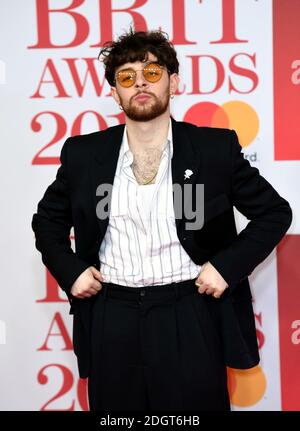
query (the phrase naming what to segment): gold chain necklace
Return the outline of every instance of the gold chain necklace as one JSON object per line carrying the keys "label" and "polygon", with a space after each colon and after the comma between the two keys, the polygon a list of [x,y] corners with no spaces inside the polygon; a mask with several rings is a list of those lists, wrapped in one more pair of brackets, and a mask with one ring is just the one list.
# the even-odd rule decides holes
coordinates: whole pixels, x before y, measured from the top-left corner
{"label": "gold chain necklace", "polygon": [[[156,176],[158,172],[158,169],[157,171],[153,177],[149,180],[148,181],[143,183],[142,185],[146,185],[152,182]],[[144,176],[143,178],[145,178]]]}
{"label": "gold chain necklace", "polygon": [[145,180],[147,181],[145,182],[143,182],[142,185],[146,185],[152,182],[156,176],[158,172],[158,168],[156,171],[153,177],[150,178],[150,180],[145,178],[145,176],[139,173],[140,172],[133,167],[134,170]]}

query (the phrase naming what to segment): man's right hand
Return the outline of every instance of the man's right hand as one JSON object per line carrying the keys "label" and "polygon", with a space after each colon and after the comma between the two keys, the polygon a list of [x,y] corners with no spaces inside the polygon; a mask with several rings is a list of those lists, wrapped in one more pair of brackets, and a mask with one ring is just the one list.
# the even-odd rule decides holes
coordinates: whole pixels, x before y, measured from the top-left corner
{"label": "man's right hand", "polygon": [[81,298],[85,298],[90,297],[97,294],[101,290],[102,286],[100,282],[104,281],[101,273],[94,267],[92,266],[83,271],[73,284],[71,289],[71,293],[74,297]]}

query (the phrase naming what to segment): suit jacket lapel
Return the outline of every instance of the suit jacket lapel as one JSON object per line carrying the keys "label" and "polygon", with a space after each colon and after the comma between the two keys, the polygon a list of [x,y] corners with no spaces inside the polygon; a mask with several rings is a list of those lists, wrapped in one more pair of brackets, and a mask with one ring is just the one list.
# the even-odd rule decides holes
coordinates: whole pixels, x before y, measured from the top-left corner
{"label": "suit jacket lapel", "polygon": [[[97,196],[96,191],[99,185],[103,185],[107,184],[112,186],[113,183],[117,165],[119,153],[122,141],[124,130],[124,124],[107,129],[104,131],[99,142],[95,142],[94,149],[92,156],[92,170],[91,174],[92,180],[92,187],[93,199],[95,211],[99,202],[105,196]],[[102,219],[97,217],[101,233],[104,235],[108,222],[108,217]]]}
{"label": "suit jacket lapel", "polygon": [[[189,184],[193,185],[199,182],[199,171],[201,176],[201,162],[200,151],[196,148],[197,142],[192,141],[190,134],[188,134],[187,128],[184,123],[175,121],[172,117],[173,152],[172,165],[172,175],[173,185],[177,184],[181,187],[183,200],[184,198],[184,185]],[[181,223],[185,222],[184,211],[182,216],[178,209],[178,205],[174,205],[177,231],[179,230]],[[190,177],[185,179],[185,171],[188,169],[194,173]],[[173,194],[173,204],[174,202],[174,192]]]}

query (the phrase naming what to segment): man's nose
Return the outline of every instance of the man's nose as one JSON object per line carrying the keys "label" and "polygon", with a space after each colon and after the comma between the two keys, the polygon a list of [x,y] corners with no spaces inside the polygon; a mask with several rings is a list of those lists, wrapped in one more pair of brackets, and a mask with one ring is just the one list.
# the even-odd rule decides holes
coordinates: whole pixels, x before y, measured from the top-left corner
{"label": "man's nose", "polygon": [[137,88],[141,87],[145,88],[149,84],[147,80],[145,78],[142,71],[140,70],[138,71],[136,71],[136,76],[135,87]]}

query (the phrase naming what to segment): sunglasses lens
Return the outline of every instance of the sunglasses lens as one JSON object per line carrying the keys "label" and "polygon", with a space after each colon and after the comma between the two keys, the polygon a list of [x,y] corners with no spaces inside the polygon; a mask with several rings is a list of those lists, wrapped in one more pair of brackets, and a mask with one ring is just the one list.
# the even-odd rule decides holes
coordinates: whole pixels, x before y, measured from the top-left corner
{"label": "sunglasses lens", "polygon": [[127,71],[126,70],[118,72],[117,77],[117,79],[120,85],[124,87],[129,87],[133,85],[135,81],[135,72],[133,71]]}
{"label": "sunglasses lens", "polygon": [[158,65],[154,63],[155,64],[150,64],[146,66],[143,70],[143,74],[146,80],[153,83],[154,82],[156,82],[161,78],[162,74],[162,70]]}
{"label": "sunglasses lens", "polygon": [[[145,79],[149,82],[154,83],[160,80],[163,70],[158,64],[154,63],[150,63],[142,69],[143,75]],[[116,77],[118,82],[122,87],[126,87],[126,88],[130,87],[135,83],[136,79],[136,71],[128,69],[129,70],[122,70],[117,73]]]}

